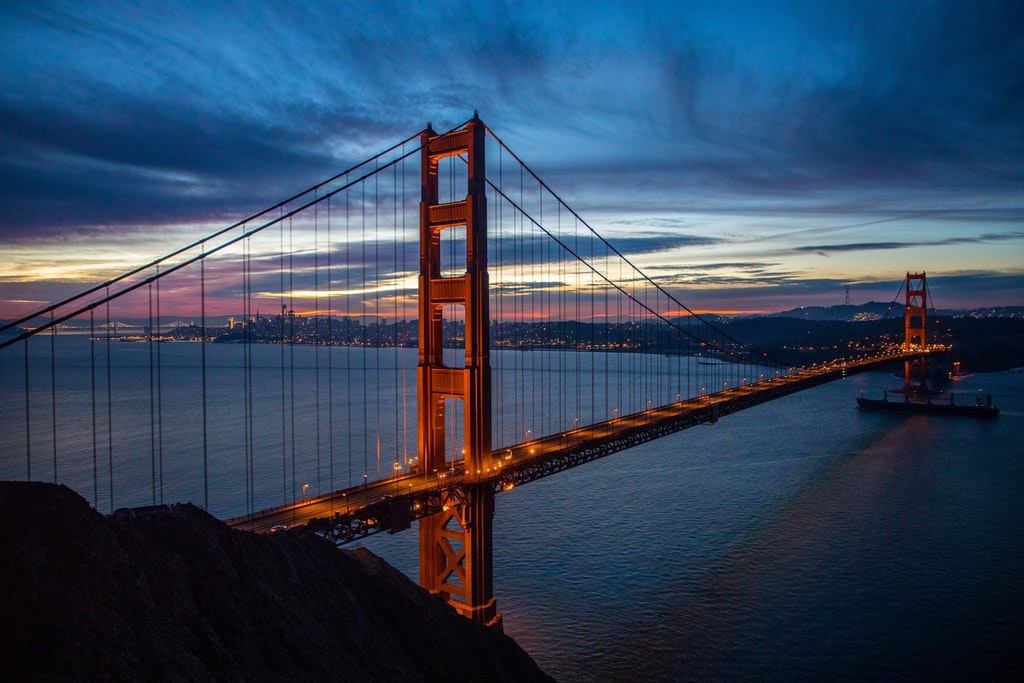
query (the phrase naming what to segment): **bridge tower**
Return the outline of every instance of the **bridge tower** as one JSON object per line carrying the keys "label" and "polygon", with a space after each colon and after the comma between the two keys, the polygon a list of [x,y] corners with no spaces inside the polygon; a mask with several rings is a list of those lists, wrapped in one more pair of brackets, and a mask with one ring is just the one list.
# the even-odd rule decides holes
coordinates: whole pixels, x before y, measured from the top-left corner
{"label": "bridge tower", "polygon": [[[926,350],[926,324],[927,312],[926,277],[925,273],[913,274],[908,272],[906,276],[905,290],[906,294],[904,351]],[[904,395],[916,395],[927,391],[927,365],[923,358],[911,361],[905,361],[904,386]]]}
{"label": "bridge tower", "polygon": [[[486,235],[485,128],[476,115],[464,128],[439,136],[429,126],[421,135],[420,273],[419,277],[418,460],[425,476],[444,472],[452,465],[445,460],[446,399],[462,400],[464,417],[463,486],[442,490],[441,511],[420,520],[420,583],[424,588],[442,595],[460,614],[487,625],[501,624],[493,593],[492,547],[492,519],[494,512],[494,488],[488,480],[491,450],[491,403],[489,347],[489,313]],[[447,367],[443,357],[443,315],[445,306],[462,306],[465,320],[465,354],[463,367]],[[464,156],[468,172],[465,200],[439,204],[438,162],[454,156]],[[465,227],[465,274],[443,278],[441,266],[441,238],[443,230]]]}

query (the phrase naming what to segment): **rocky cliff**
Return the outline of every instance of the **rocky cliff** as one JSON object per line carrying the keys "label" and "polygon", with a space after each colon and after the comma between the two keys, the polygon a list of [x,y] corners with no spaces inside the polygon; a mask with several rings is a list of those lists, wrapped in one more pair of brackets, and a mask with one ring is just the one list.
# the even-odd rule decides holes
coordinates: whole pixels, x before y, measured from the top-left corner
{"label": "rocky cliff", "polygon": [[192,505],[176,505],[146,514],[103,516],[69,488],[40,483],[0,482],[0,680],[220,681],[551,681],[513,640],[460,617],[440,598],[430,595],[367,550],[345,551],[315,537],[286,535],[262,536],[232,530]]}

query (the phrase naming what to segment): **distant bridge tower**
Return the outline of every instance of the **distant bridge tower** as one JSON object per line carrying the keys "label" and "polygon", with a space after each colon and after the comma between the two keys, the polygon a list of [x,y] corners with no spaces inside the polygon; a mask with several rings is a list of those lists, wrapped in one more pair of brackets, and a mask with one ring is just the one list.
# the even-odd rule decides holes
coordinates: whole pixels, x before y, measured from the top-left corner
{"label": "distant bridge tower", "polygon": [[[422,193],[420,211],[419,335],[418,390],[418,457],[425,476],[445,472],[445,399],[462,400],[464,417],[463,486],[442,492],[442,511],[420,520],[420,582],[423,587],[442,596],[462,614],[483,624],[500,624],[493,592],[492,547],[492,519],[494,512],[494,488],[488,480],[491,449],[491,402],[489,352],[489,319],[486,229],[485,160],[485,127],[476,115],[463,129],[437,136],[429,126],[422,134]],[[465,354],[463,367],[446,367],[443,358],[443,314],[445,306],[463,306],[465,319]],[[464,154],[468,174],[466,199],[449,203],[439,203],[438,161]],[[441,237],[443,230],[465,226],[465,274],[442,278],[441,259]],[[447,273],[456,264],[445,264]]]}
{"label": "distant bridge tower", "polygon": [[[904,351],[926,350],[926,322],[927,314],[926,273],[912,274],[908,272],[906,276],[905,290],[906,294]],[[927,365],[924,357],[911,361],[905,361],[904,386],[904,394],[909,395],[927,392]]]}

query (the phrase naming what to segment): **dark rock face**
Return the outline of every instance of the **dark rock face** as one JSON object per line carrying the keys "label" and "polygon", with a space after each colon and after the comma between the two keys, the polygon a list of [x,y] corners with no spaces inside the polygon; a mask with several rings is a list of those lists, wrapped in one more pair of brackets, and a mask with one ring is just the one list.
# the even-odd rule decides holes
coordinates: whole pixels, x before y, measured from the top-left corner
{"label": "dark rock face", "polygon": [[86,501],[66,487],[32,482],[0,482],[0,680],[208,681],[551,681],[513,640],[460,617],[440,598],[430,595],[367,550],[340,551],[319,538],[285,534],[266,537],[232,530],[192,505],[177,505],[148,514],[104,516],[92,510]]}

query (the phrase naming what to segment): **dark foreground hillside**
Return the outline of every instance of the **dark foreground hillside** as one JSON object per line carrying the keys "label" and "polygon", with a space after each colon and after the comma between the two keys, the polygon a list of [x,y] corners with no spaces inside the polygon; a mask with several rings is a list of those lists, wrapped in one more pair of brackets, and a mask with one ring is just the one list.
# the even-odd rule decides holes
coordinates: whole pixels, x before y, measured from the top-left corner
{"label": "dark foreground hillside", "polygon": [[192,505],[179,505],[155,515],[105,517],[92,510],[86,501],[68,488],[40,483],[0,482],[0,681],[106,680],[113,681],[551,681],[515,642],[458,616],[444,601],[430,595],[367,550],[341,551],[315,537],[265,537],[232,530]]}

